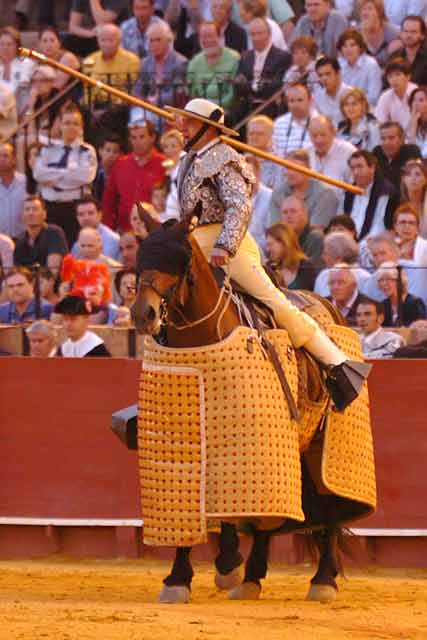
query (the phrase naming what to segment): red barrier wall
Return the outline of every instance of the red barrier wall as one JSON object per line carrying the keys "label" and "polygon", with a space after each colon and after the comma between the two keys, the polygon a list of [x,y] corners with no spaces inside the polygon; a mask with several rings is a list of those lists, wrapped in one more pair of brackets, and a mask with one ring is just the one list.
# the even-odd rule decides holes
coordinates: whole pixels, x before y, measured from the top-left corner
{"label": "red barrier wall", "polygon": [[[135,402],[140,365],[138,361],[121,359],[101,360],[45,360],[14,358],[0,358],[0,517],[113,518],[140,518],[136,452],[127,452],[110,430],[110,415],[114,410]],[[396,361],[377,361],[369,380],[378,478],[379,507],[377,513],[355,525],[359,527],[409,529],[427,529],[427,510],[424,503],[427,490],[427,438],[425,434],[425,381],[427,377],[427,361]],[[0,556],[23,555],[59,550],[86,555],[134,554],[139,552],[135,530],[108,528],[92,530],[0,526]],[[386,561],[392,555],[395,563],[427,564],[427,548],[420,539],[416,548],[407,541],[397,544],[394,538],[370,541],[377,559]],[[289,542],[278,543],[289,550]]]}

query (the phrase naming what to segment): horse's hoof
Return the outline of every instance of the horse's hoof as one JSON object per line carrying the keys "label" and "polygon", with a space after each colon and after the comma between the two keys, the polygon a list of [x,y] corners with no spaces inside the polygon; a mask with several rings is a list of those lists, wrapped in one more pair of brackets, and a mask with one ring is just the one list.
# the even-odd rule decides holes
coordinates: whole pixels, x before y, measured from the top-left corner
{"label": "horse's hoof", "polygon": [[232,590],[228,593],[228,598],[232,600],[259,600],[261,592],[261,587],[259,584],[252,582],[244,582]]}
{"label": "horse's hoof", "polygon": [[170,586],[164,585],[161,591],[159,598],[159,603],[171,604],[175,604],[188,603],[190,599],[190,589],[185,586]]}
{"label": "horse's hoof", "polygon": [[242,584],[243,574],[242,568],[241,566],[234,569],[229,573],[225,575],[221,574],[217,572],[215,576],[215,584],[218,589],[226,591],[229,591],[237,587]]}
{"label": "horse's hoof", "polygon": [[333,586],[327,585],[316,584],[312,584],[310,588],[306,597],[306,600],[311,601],[321,602],[322,603],[331,602],[335,600],[337,596],[337,590]]}

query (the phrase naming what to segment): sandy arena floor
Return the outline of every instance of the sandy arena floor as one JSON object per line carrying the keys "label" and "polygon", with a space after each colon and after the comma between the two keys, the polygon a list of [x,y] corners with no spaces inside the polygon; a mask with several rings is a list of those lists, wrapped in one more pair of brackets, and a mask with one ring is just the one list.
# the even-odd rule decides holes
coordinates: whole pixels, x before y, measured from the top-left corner
{"label": "sandy arena floor", "polygon": [[254,603],[228,601],[225,594],[215,591],[212,568],[204,563],[196,565],[192,603],[187,605],[158,605],[156,601],[162,578],[167,574],[167,565],[148,561],[96,561],[80,562],[64,561],[0,562],[0,639],[15,640],[83,640],[92,639],[113,640],[207,640],[213,638],[220,640],[361,640],[427,640],[427,571],[382,570],[348,571],[348,580],[340,579],[340,597],[331,605],[305,602],[304,598],[312,571],[309,567],[287,567],[272,569],[264,585],[262,600]]}

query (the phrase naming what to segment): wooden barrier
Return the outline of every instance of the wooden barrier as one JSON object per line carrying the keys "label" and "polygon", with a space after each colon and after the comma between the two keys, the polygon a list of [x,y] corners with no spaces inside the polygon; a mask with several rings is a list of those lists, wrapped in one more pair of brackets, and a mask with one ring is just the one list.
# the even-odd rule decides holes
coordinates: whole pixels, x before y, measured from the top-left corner
{"label": "wooden barrier", "polygon": [[[140,555],[142,551],[136,453],[124,448],[110,430],[110,415],[114,410],[136,401],[140,362],[132,359],[50,359],[46,360],[6,357],[0,359],[0,557],[44,555],[52,551],[88,556]],[[427,374],[427,362],[422,360],[404,361],[377,361],[369,379],[378,477],[379,506],[376,514],[355,524],[361,535],[369,537],[368,548],[372,558],[385,564],[427,566],[427,512],[425,508],[427,443],[425,435],[425,381]],[[275,541],[274,558],[284,560],[293,559],[290,540],[283,537]]]}

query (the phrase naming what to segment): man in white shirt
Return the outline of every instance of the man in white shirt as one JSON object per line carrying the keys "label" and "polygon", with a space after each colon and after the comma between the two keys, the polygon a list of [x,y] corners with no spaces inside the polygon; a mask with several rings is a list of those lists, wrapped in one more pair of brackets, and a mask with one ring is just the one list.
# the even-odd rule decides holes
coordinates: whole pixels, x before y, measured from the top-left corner
{"label": "man in white shirt", "polygon": [[362,195],[356,195],[346,192],[343,196],[343,204],[342,208],[346,214],[351,216],[355,224],[358,241],[373,235],[384,232],[386,228],[391,228],[393,213],[399,201],[399,194],[392,185],[385,181],[377,171],[378,162],[374,154],[366,150],[359,150],[352,154],[348,161],[354,184],[364,190]]}
{"label": "man in white shirt", "polygon": [[20,236],[24,231],[24,227],[22,219],[23,204],[26,196],[26,180],[24,175],[16,171],[16,154],[13,145],[9,143],[2,143],[0,147],[0,232],[12,238]]}
{"label": "man in white shirt", "polygon": [[375,115],[378,121],[382,123],[388,121],[398,122],[402,127],[405,132],[410,123],[411,115],[408,101],[412,91],[418,86],[410,81],[411,70],[408,62],[402,58],[395,58],[387,64],[385,71],[385,77],[391,88],[382,92],[379,98],[375,111]]}
{"label": "man in white shirt", "polygon": [[382,358],[391,357],[396,350],[405,344],[403,337],[397,333],[391,331],[387,331],[382,328],[384,320],[384,310],[380,302],[366,298],[361,298],[357,307],[356,314],[356,319],[357,325],[360,330],[360,338],[363,354],[365,358]]}
{"label": "man in white shirt", "polygon": [[349,158],[357,149],[349,142],[336,138],[336,130],[330,118],[323,115],[311,119],[309,129],[311,145],[308,149],[310,157],[310,165],[312,169],[336,179],[348,182],[350,178],[350,172],[347,163]]}
{"label": "man in white shirt", "polygon": [[324,239],[323,255],[322,255],[326,268],[321,271],[316,279],[314,290],[317,294],[327,297],[330,296],[329,281],[330,270],[339,264],[345,263],[351,267],[352,271],[356,278],[359,291],[365,282],[370,279],[370,273],[359,266],[359,247],[356,241],[349,231],[334,231],[326,235]]}
{"label": "man in white shirt", "polygon": [[315,69],[321,86],[316,86],[314,93],[314,98],[315,108],[319,113],[330,117],[336,127],[344,118],[340,106],[340,102],[343,95],[353,87],[343,83],[340,72],[340,64],[336,58],[323,56],[315,63]]}
{"label": "man in white shirt", "polygon": [[63,323],[67,335],[67,339],[58,349],[57,355],[64,357],[106,357],[111,356],[103,341],[98,335],[93,332],[88,330],[90,319],[90,315],[92,311],[91,304],[81,296],[73,295],[68,295],[55,306],[55,313],[61,314]]}
{"label": "man in white shirt", "polygon": [[57,333],[54,325],[48,320],[43,319],[34,321],[26,330],[30,348],[30,356],[33,357],[46,358],[55,356],[57,351]]}
{"label": "man in white shirt", "polygon": [[268,226],[269,220],[269,215],[272,192],[273,191],[261,182],[261,163],[259,158],[247,154],[246,159],[253,170],[254,175],[256,180],[253,186],[252,195],[252,200],[253,212],[250,224],[248,229],[261,249],[264,254],[267,252],[265,232]]}
{"label": "man in white shirt", "polygon": [[341,263],[334,266],[329,273],[329,279],[330,299],[332,303],[341,313],[346,319],[350,326],[356,325],[356,310],[361,296],[358,289],[357,280],[352,268],[347,264]]}
{"label": "man in white shirt", "polygon": [[[256,115],[247,122],[247,144],[267,153],[272,153],[272,139],[274,124],[272,119],[265,115]],[[272,190],[280,182],[283,177],[283,169],[276,163],[269,160],[260,159],[261,176],[260,179],[263,184]]]}
{"label": "man in white shirt", "polygon": [[297,149],[309,147],[311,143],[309,132],[309,127],[312,117],[318,114],[314,110],[311,92],[305,84],[297,82],[288,86],[286,90],[286,98],[289,112],[284,115],[279,117],[275,122],[273,132],[273,149],[275,154],[283,157],[287,154]]}
{"label": "man in white shirt", "polygon": [[[76,216],[81,229],[86,228],[92,228],[98,231],[102,240],[102,254],[117,261],[120,256],[120,236],[109,227],[101,223],[102,217],[102,212],[95,198],[91,196],[86,196],[76,203]],[[71,252],[75,258],[81,258],[77,241],[72,248]]]}

